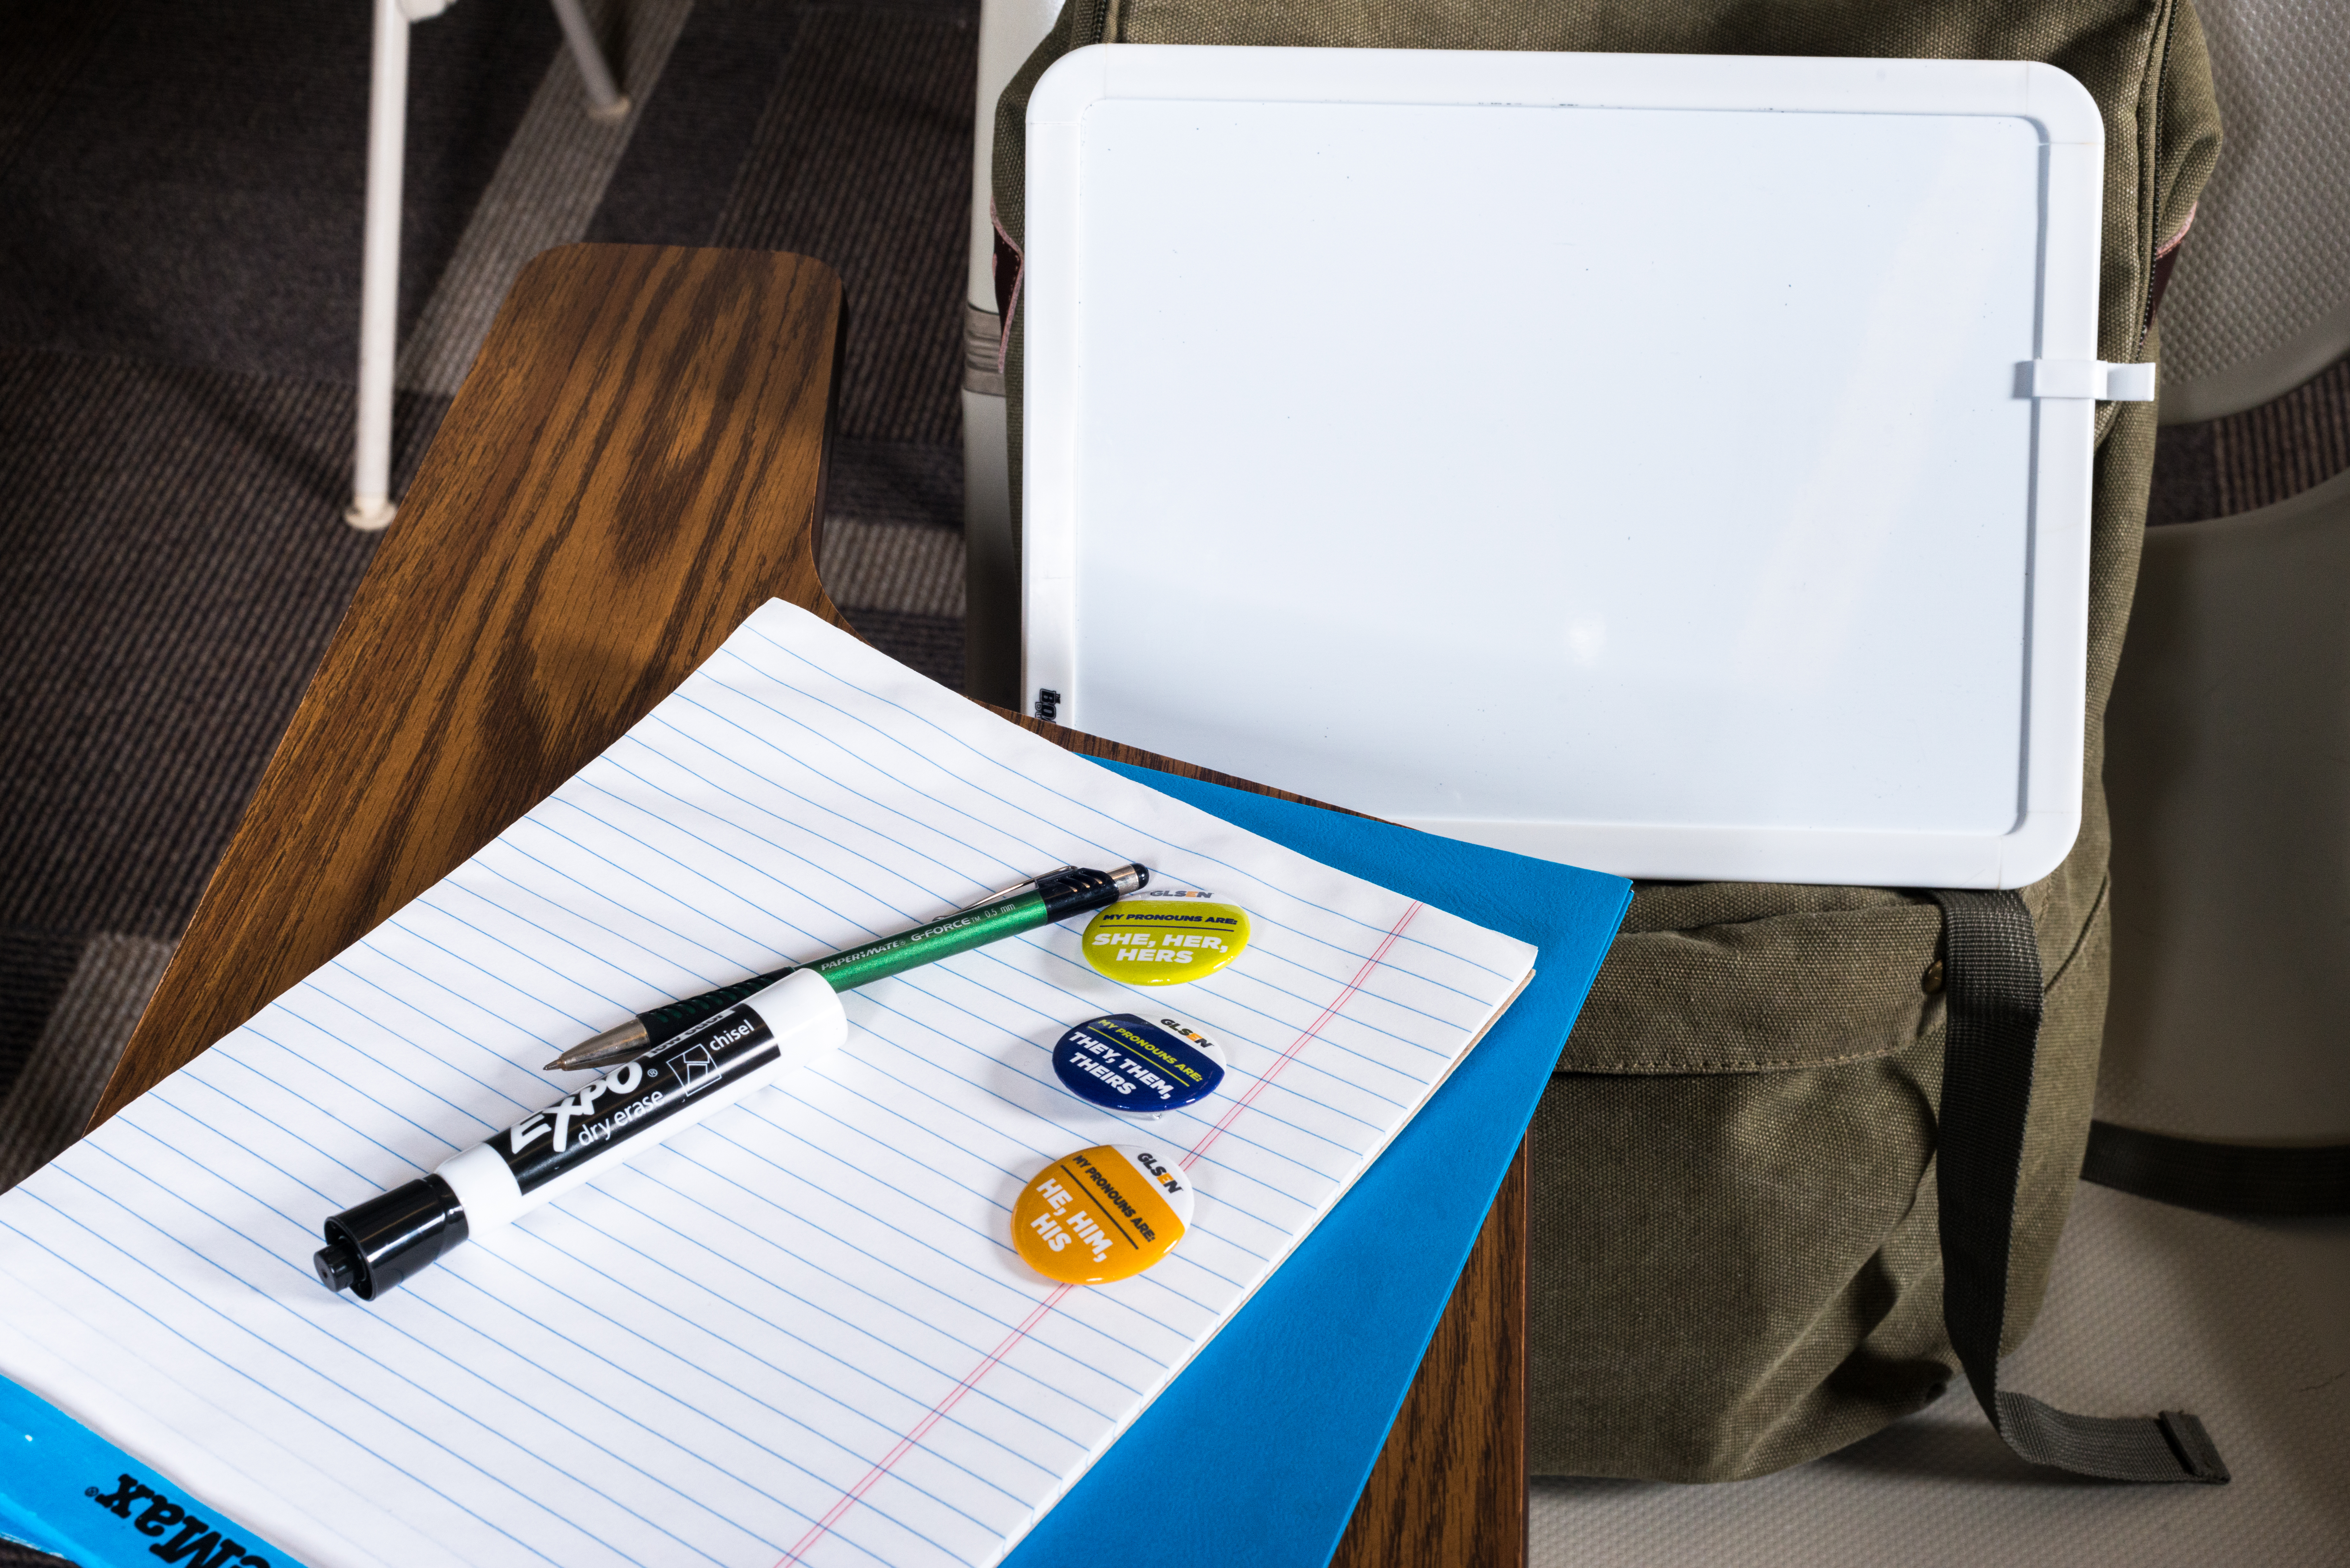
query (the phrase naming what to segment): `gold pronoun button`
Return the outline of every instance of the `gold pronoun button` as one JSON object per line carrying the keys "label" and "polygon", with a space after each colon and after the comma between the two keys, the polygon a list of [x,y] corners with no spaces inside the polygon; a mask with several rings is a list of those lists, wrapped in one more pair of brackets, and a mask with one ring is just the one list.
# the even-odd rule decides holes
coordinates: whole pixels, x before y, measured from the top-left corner
{"label": "gold pronoun button", "polygon": [[1048,1279],[1069,1283],[1099,1283],[1133,1277],[1171,1252],[1189,1227],[1193,1210],[1193,1192],[1189,1174],[1177,1169],[1170,1150],[1136,1146],[1103,1145],[1085,1148],[1049,1163],[1031,1179],[1014,1204],[1012,1227],[1015,1249],[1031,1267]]}

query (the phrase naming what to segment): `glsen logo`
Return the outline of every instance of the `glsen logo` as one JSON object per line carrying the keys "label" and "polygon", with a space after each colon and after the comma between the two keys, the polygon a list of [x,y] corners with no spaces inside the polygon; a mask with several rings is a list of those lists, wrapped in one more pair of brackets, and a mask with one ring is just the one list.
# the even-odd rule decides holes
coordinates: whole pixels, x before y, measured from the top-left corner
{"label": "glsen logo", "polygon": [[[266,1558],[248,1552],[243,1542],[225,1537],[216,1529],[161,1493],[124,1473],[114,1490],[105,1494],[93,1485],[84,1494],[121,1519],[129,1520],[140,1534],[159,1539],[149,1550],[165,1562],[188,1564],[190,1568],[271,1568]],[[177,1534],[168,1541],[160,1539],[177,1526]]]}
{"label": "glsen logo", "polygon": [[1135,1157],[1142,1167],[1156,1179],[1166,1191],[1172,1193],[1183,1191],[1183,1186],[1171,1170],[1150,1152],[1139,1150]]}

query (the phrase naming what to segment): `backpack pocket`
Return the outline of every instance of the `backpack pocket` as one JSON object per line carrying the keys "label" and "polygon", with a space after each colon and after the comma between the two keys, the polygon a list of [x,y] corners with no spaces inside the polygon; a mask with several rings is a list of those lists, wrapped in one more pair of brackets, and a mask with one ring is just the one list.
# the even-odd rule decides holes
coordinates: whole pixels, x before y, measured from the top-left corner
{"label": "backpack pocket", "polygon": [[[1946,1026],[1941,911],[1923,895],[1877,889],[1708,885],[1642,888],[1544,1096],[1529,1137],[1530,1468],[1534,1473],[1699,1481],[1755,1477],[1835,1450],[1936,1399],[1960,1368],[1944,1323],[1937,1155]],[[2040,1301],[2087,1137],[2105,988],[2105,901],[2097,895],[2054,945],[2013,1216],[2004,1347],[2021,1343]]]}

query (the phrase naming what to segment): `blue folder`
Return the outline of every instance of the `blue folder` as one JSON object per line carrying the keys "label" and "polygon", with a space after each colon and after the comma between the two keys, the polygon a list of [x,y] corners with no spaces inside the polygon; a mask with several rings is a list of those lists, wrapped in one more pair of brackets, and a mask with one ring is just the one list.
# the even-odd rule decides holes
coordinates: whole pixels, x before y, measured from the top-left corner
{"label": "blue folder", "polygon": [[[1330,1559],[1629,899],[1627,881],[1148,770],[1104,763],[1208,812],[1319,860],[1538,947],[1534,981],[1362,1179],[1229,1324],[1005,1560],[1010,1568],[1057,1568],[1077,1562],[1144,1561],[1158,1568],[1319,1567]],[[125,1475],[203,1515],[277,1568],[297,1563],[27,1392],[0,1378],[0,1533],[94,1568],[152,1568],[151,1541],[99,1502]]]}

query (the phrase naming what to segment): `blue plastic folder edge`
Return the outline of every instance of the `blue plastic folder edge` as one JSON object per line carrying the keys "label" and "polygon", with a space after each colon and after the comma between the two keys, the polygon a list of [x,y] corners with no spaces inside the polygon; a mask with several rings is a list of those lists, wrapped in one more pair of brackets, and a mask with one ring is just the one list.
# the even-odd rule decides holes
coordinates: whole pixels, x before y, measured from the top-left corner
{"label": "blue plastic folder edge", "polygon": [[[1535,979],[1378,1161],[1233,1320],[1005,1560],[1010,1568],[1038,1568],[1123,1556],[1163,1568],[1326,1564],[1334,1552],[1628,901],[1631,884],[1617,878],[1125,764],[1101,763],[1312,857],[1538,947]],[[153,1541],[94,1501],[128,1475],[246,1543],[248,1557],[300,1568],[289,1554],[244,1531],[31,1393],[0,1377],[0,1535],[96,1568],[151,1565]]]}
{"label": "blue plastic folder edge", "polygon": [[[243,1553],[224,1558],[220,1568],[299,1568],[295,1558],[195,1499],[152,1467],[140,1462],[12,1381],[0,1380],[0,1536],[92,1568],[154,1568],[161,1548],[180,1536],[185,1521],[202,1519],[209,1531],[243,1544]],[[136,1529],[140,1512],[161,1501],[181,1505],[185,1518],[156,1538]],[[140,1496],[122,1518],[97,1500],[118,1494],[124,1478],[140,1483],[151,1496]]]}
{"label": "blue plastic folder edge", "polygon": [[1010,1568],[1048,1568],[1085,1561],[1146,1561],[1159,1568],[1217,1568],[1236,1563],[1320,1568],[1332,1556],[1630,898],[1631,884],[1619,878],[1124,764],[1102,763],[1320,861],[1537,946],[1535,978],[1351,1190],[1239,1314],[1005,1560]]}

